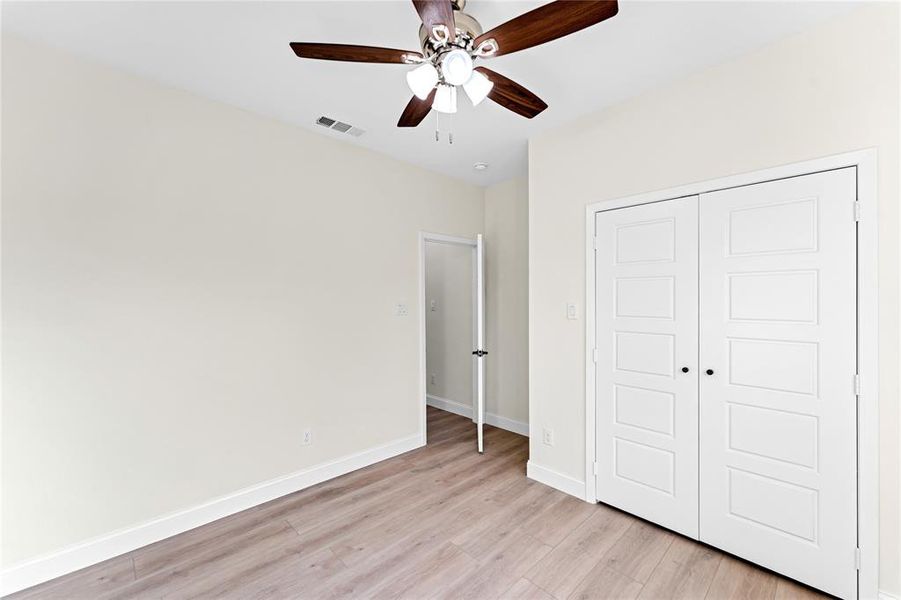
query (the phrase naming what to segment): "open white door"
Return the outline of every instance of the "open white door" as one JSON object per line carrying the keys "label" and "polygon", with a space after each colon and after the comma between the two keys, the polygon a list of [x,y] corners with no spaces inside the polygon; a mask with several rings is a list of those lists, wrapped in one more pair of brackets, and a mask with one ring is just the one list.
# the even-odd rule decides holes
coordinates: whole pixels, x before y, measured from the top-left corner
{"label": "open white door", "polygon": [[473,352],[476,362],[476,387],[477,407],[476,414],[478,452],[482,453],[484,449],[483,431],[485,406],[485,387],[484,383],[485,359],[485,340],[484,327],[485,321],[484,306],[485,302],[484,287],[484,249],[483,238],[481,234],[477,236],[476,253],[476,348]]}

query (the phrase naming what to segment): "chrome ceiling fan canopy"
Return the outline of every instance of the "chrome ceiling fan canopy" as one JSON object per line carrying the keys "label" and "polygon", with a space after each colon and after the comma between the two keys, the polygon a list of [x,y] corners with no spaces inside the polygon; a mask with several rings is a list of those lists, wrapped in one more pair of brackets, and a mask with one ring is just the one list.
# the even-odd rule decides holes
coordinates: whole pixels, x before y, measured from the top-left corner
{"label": "chrome ceiling fan canopy", "polygon": [[[462,11],[465,4],[464,0],[452,3],[455,30],[453,40],[447,33],[446,41],[455,46],[473,52],[473,41],[483,33],[483,28],[476,18]],[[439,52],[444,46],[440,38],[436,37],[435,33],[441,36],[440,30],[434,33],[422,23],[419,29],[420,44],[424,55],[428,57]]]}

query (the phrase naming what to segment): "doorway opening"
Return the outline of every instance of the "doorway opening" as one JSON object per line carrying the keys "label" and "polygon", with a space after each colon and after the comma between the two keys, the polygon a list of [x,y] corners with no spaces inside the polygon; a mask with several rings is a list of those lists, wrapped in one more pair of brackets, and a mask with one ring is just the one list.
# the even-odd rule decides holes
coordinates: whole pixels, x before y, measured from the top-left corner
{"label": "doorway opening", "polygon": [[484,289],[482,235],[474,239],[428,233],[420,233],[420,378],[423,443],[436,443],[451,436],[476,432],[473,437],[478,453],[484,450],[484,363],[486,356],[484,345]]}

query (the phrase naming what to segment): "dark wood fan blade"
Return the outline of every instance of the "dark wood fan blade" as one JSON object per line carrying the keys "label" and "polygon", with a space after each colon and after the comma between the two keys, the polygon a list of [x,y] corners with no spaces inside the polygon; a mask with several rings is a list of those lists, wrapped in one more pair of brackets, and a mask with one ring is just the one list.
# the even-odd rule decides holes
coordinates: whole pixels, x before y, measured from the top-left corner
{"label": "dark wood fan blade", "polygon": [[436,92],[434,88],[425,100],[421,100],[414,95],[405,108],[397,124],[398,127],[414,127],[418,126],[430,111]]}
{"label": "dark wood fan blade", "polygon": [[325,60],[373,63],[395,63],[408,64],[412,61],[407,61],[405,57],[422,58],[422,54],[418,52],[395,49],[354,45],[294,42],[289,45],[298,57]]}
{"label": "dark wood fan blade", "polygon": [[435,26],[440,25],[446,26],[452,42],[455,36],[455,22],[451,0],[413,0],[414,6],[427,30],[431,34]]}
{"label": "dark wood fan blade", "polygon": [[558,0],[523,14],[492,29],[476,38],[473,46],[477,48],[484,40],[495,39],[498,48],[494,56],[507,54],[536,46],[573,33],[615,16],[619,10],[616,0],[585,1],[581,0]]}
{"label": "dark wood fan blade", "polygon": [[513,112],[530,119],[539,114],[547,108],[547,104],[533,93],[519,84],[485,67],[478,67],[474,69],[487,77],[494,85],[487,97],[493,101]]}

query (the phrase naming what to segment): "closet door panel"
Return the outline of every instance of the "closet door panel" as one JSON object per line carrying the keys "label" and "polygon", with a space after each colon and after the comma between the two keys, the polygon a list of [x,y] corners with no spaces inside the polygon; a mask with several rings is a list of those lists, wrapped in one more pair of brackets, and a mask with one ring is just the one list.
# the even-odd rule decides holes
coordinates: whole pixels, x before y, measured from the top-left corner
{"label": "closet door panel", "polygon": [[597,396],[597,499],[692,537],[697,536],[697,196],[599,213],[596,217],[597,248],[596,252]]}
{"label": "closet door panel", "polygon": [[856,403],[854,385],[856,366],[856,228],[854,218],[856,176],[853,168],[810,175],[705,194],[700,197],[700,536],[703,541],[843,598],[856,596]]}

